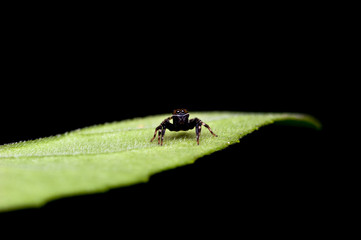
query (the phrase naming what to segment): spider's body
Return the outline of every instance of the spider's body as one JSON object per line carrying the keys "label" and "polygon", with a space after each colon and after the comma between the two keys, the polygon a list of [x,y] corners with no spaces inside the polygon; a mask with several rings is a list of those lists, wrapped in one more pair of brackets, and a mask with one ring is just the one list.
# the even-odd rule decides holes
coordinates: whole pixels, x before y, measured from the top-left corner
{"label": "spider's body", "polygon": [[[189,119],[189,114],[187,110],[185,109],[176,109],[175,111],[174,109],[172,116],[165,119],[155,130],[154,136],[151,140],[151,142],[154,140],[158,131],[158,144],[163,145],[163,140],[166,128],[167,129],[171,131],[181,131],[179,130],[186,131],[195,128],[197,140],[197,144],[199,145],[199,139],[201,131],[201,127],[204,126],[208,128],[212,135],[217,137],[217,135],[213,133],[213,132],[208,125],[197,118]],[[173,124],[169,122],[172,118]]]}
{"label": "spider's body", "polygon": [[183,109],[177,109],[173,111],[173,114],[171,118],[173,121],[173,129],[175,130],[168,129],[172,131],[177,131],[181,130],[185,131],[191,129],[189,123],[189,114],[187,110]]}

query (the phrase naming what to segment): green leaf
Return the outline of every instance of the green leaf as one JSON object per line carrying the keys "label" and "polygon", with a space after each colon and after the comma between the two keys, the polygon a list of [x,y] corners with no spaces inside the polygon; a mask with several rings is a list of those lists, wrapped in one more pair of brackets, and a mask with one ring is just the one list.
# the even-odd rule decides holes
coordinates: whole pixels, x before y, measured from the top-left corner
{"label": "green leaf", "polygon": [[147,182],[150,176],[159,172],[192,163],[197,159],[203,156],[225,148],[230,145],[239,142],[239,139],[265,125],[277,122],[290,123],[296,125],[302,123],[320,129],[320,123],[312,117],[304,114],[279,114],[257,113],[223,112],[200,112],[191,113],[191,117],[197,117],[208,124],[219,137],[213,137],[206,128],[203,129],[200,140],[200,145],[196,145],[195,131],[179,132],[166,131],[163,147],[157,144],[157,140],[150,142],[155,129],[168,115],[160,115],[121,121],[83,128],[60,135],[34,140],[4,145],[0,146],[0,211],[7,211],[17,209],[42,206],[49,201],[67,196],[91,193],[102,192],[112,188],[127,186],[138,183]]}

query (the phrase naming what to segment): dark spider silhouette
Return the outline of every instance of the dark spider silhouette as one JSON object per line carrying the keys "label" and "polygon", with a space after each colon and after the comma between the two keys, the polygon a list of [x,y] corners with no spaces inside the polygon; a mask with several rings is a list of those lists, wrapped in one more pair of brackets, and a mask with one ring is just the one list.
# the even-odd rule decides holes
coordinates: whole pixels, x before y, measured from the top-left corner
{"label": "dark spider silhouette", "polygon": [[[194,128],[195,126],[196,135],[197,139],[197,143],[199,146],[199,140],[201,132],[201,127],[204,126],[208,129],[213,136],[217,137],[217,136],[206,123],[202,122],[199,118],[194,118],[189,120],[189,114],[187,110],[185,109],[176,109],[175,111],[174,109],[172,116],[167,118],[157,127],[156,127],[154,135],[150,142],[152,142],[155,138],[158,131],[158,144],[163,145],[163,140],[165,133],[166,129],[170,130],[171,131],[187,131]],[[169,122],[172,118],[173,120],[173,124]]]}

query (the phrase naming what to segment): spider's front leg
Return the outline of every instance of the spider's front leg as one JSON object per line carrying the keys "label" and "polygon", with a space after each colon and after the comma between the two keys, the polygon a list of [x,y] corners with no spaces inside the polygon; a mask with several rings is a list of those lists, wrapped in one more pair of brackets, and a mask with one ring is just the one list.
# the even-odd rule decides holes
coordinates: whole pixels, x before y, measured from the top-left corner
{"label": "spider's front leg", "polygon": [[153,138],[151,139],[151,143],[154,140],[158,131],[158,144],[163,145],[163,141],[165,133],[165,131],[168,127],[168,129],[172,129],[173,125],[168,121],[172,118],[170,117],[166,119],[155,129],[155,132]]}

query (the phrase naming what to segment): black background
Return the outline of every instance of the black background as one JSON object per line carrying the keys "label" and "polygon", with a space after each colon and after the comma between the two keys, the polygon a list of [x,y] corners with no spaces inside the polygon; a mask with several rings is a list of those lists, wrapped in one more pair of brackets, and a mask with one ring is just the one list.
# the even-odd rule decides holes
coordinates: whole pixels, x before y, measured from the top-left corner
{"label": "black background", "polygon": [[272,6],[211,8],[193,8],[186,11],[172,11],[148,12],[146,8],[128,15],[126,10],[108,13],[109,9],[93,11],[84,8],[64,11],[48,10],[40,14],[12,15],[6,18],[8,28],[3,37],[6,43],[2,45],[2,67],[0,144],[54,135],[95,124],[162,113],[170,113],[175,108],[184,107],[190,111],[221,110],[256,112],[299,112],[314,115],[324,125],[321,131],[283,126],[270,126],[242,139],[241,143],[201,159],[194,164],[153,176],[148,183],[88,196],[82,196],[54,201],[39,209],[21,210],[0,215],[4,219],[66,219],[71,222],[108,220],[121,230],[130,226],[153,226],[159,224],[177,232],[183,232],[179,227],[184,220],[185,228],[216,232],[218,227],[226,225],[231,234],[242,228],[261,229],[254,232],[271,231],[279,233],[286,228],[297,234],[304,234],[315,229],[322,229],[325,218],[333,217],[328,210],[331,185],[335,186],[333,163],[325,153],[333,124],[330,120],[330,109],[342,111],[342,106],[332,97],[339,82],[340,69],[334,66],[339,52],[336,39],[340,26],[336,16],[322,6],[290,6],[287,10]]}

